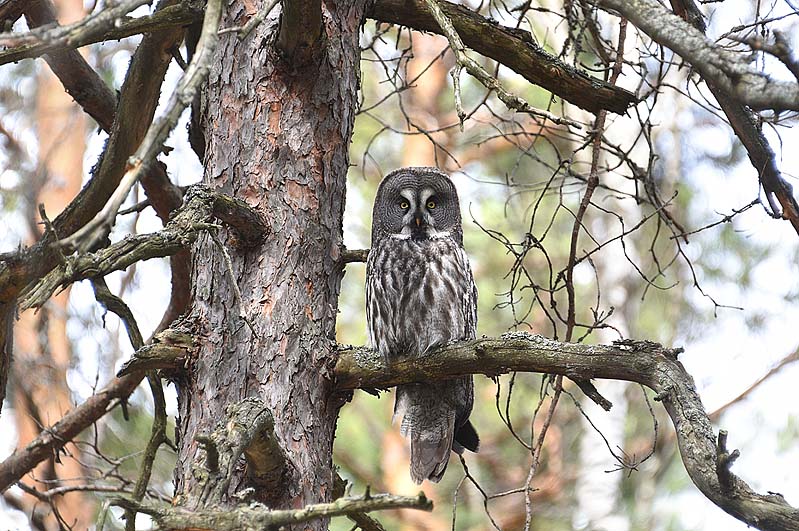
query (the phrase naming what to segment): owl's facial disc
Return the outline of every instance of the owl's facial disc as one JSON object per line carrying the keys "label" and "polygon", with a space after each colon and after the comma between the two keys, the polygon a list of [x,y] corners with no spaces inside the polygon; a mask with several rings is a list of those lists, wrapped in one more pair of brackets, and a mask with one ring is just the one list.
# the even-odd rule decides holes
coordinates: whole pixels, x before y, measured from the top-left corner
{"label": "owl's facial disc", "polygon": [[437,206],[434,189],[426,188],[420,190],[411,188],[400,189],[400,205],[405,211],[402,220],[402,229],[400,234],[405,237],[409,237],[416,240],[428,239],[436,236],[435,219],[431,212]]}

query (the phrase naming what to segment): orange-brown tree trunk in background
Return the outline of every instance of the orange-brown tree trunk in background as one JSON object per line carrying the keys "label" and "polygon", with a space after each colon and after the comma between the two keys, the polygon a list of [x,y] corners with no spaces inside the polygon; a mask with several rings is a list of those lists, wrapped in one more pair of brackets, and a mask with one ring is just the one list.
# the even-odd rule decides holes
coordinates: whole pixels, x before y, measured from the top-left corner
{"label": "orange-brown tree trunk in background", "polygon": [[[437,129],[442,125],[438,122],[442,114],[439,104],[440,95],[447,90],[447,79],[448,71],[442,60],[436,58],[447,45],[447,41],[441,37],[416,32],[413,36],[413,58],[408,62],[407,73],[409,83],[421,75],[414,83],[414,87],[406,92],[403,103],[411,122],[423,130],[430,131]],[[402,166],[445,166],[446,161],[442,157],[444,153],[438,150],[425,134],[404,135]],[[444,132],[431,134],[434,140],[447,148],[447,137]],[[434,59],[436,61],[425,71]],[[445,59],[452,59],[449,54]]]}
{"label": "orange-brown tree trunk in background", "polygon": [[[52,298],[37,314],[30,310],[22,315],[15,329],[15,362],[12,366],[11,381],[19,447],[24,446],[38,435],[42,425],[51,425],[73,406],[66,376],[71,363],[72,352],[66,330],[69,289]],[[49,218],[53,219],[79,191],[82,182],[86,121],[85,115],[66,92],[58,80],[47,67],[43,65],[37,79],[36,120],[39,146],[37,176],[31,199],[29,217],[35,230],[42,231],[37,205],[42,203]],[[70,484],[69,479],[83,477],[84,471],[76,458],[80,451],[74,444],[68,444],[58,464],[52,459],[44,462],[32,472],[37,480],[59,480],[59,483],[39,483],[28,476],[22,481],[40,490]],[[63,520],[76,529],[88,529],[93,519],[93,503],[82,493],[74,492],[55,499],[56,507]],[[72,23],[84,16],[82,0],[55,0],[60,24]],[[24,500],[30,508],[45,513],[48,508],[31,496],[25,495]],[[59,529],[55,516],[51,513],[43,518],[47,529]],[[39,238],[35,233],[31,241]]]}

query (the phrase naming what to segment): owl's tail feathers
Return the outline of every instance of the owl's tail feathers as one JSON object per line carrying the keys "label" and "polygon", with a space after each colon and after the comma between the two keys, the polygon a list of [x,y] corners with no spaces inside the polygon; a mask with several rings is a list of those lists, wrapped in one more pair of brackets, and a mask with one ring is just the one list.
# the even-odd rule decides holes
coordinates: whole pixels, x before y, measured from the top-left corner
{"label": "owl's tail feathers", "polygon": [[473,452],[478,452],[479,450],[480,442],[479,437],[475,429],[468,419],[464,424],[459,427],[454,436],[453,449],[457,454],[462,454],[465,448]]}
{"label": "owl's tail feathers", "polygon": [[410,472],[412,480],[417,484],[421,484],[426,479],[438,483],[444,475],[448,463],[452,445],[452,435],[454,427],[452,423],[447,433],[437,434],[427,431],[410,431]]}
{"label": "owl's tail feathers", "polygon": [[409,439],[410,445],[410,473],[414,482],[420,484],[426,479],[436,483],[443,477],[451,452],[455,430],[455,412],[440,401],[440,393],[435,390],[415,384],[399,386],[397,390],[394,419],[401,417],[400,434]]}

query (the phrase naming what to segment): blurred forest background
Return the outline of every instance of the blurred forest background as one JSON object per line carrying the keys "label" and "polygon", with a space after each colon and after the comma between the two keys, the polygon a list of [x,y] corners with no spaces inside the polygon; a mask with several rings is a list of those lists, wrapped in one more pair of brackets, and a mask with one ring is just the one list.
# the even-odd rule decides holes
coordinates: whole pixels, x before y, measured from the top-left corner
{"label": "blurred forest background", "polygon": [[[704,87],[670,53],[631,32],[624,42],[625,62],[617,84],[649,96],[626,116],[608,115],[601,159],[602,180],[583,221],[592,238],[580,239],[575,277],[578,325],[571,340],[603,344],[622,337],[646,339],[687,349],[682,358],[717,426],[729,430],[731,445],[743,452],[735,470],[757,490],[778,490],[794,505],[799,499],[799,413],[792,391],[799,376],[797,322],[799,241],[788,223],[770,218],[762,205],[755,171]],[[571,229],[591,165],[591,115],[578,111],[505,69],[497,71],[506,87],[536,107],[583,121],[581,129],[510,111],[474,79],[462,75],[463,105],[469,116],[461,132],[453,100],[452,58],[446,39],[368,22],[363,33],[362,102],[352,143],[344,235],[347,248],[368,248],[372,197],[382,176],[398,166],[435,165],[452,174],[463,204],[465,238],[479,290],[479,333],[493,336],[517,329],[565,340],[566,292],[557,278],[569,260]],[[606,414],[570,383],[553,419],[532,485],[533,529],[681,530],[745,528],[701,496],[684,472],[667,417],[640,386],[616,382],[596,382],[600,392],[615,404]],[[41,234],[39,203],[52,219],[81,188],[107,136],[71,100],[44,62],[28,60],[0,69],[0,250],[9,251]],[[404,510],[380,515],[386,529],[521,529],[526,521],[524,488],[531,472],[531,441],[539,435],[550,390],[541,374],[517,374],[492,380],[478,376],[473,420],[482,438],[481,452],[465,456],[469,477],[454,455],[443,482],[422,487],[437,506],[432,514]],[[112,376],[131,351],[117,317],[103,314],[85,281],[60,294],[38,313],[25,312],[15,334],[15,356],[0,436],[0,458],[28,441]],[[129,400],[127,420],[119,407],[52,461],[43,464],[24,482],[61,499],[56,518],[47,502],[18,486],[2,494],[0,529],[58,529],[58,520],[80,529],[92,527],[103,506],[103,492],[129,488],[152,424],[150,398],[139,391]],[[354,488],[412,494],[419,489],[409,481],[406,443],[390,423],[393,401],[390,392],[376,398],[359,390],[341,412],[335,446],[335,462]],[[589,70],[603,64],[602,54],[620,41],[617,20],[600,13],[598,20],[572,3],[544,2],[521,20],[500,2],[486,2],[480,13],[528,30],[552,54]],[[112,291],[126,297],[145,335],[155,328],[169,297],[167,260],[153,260],[108,277]],[[787,3],[729,1],[704,5],[711,39],[738,25],[737,35],[755,34],[764,18],[799,45],[799,19]],[[342,288],[338,324],[339,343],[366,344],[363,264],[349,264]],[[786,113],[764,127],[786,177],[794,184],[799,165],[795,114]],[[83,48],[86,58],[114,88],[119,86],[137,38]],[[173,133],[165,159],[173,180],[183,186],[199,181],[203,169],[188,145],[184,124]],[[157,230],[160,223],[135,190],[114,235]],[[168,447],[161,447],[149,494],[169,501],[175,455]],[[81,18],[93,7],[79,0],[57,0],[62,24]],[[70,491],[70,485],[90,480],[96,492]],[[174,389],[167,388],[170,420],[174,425]],[[779,78],[779,65],[761,59],[762,67]],[[642,190],[636,171],[647,172],[649,191]],[[351,521],[334,519],[332,529],[351,529]],[[174,64],[166,86],[173,86],[180,72]],[[496,64],[480,58],[487,70],[497,73]],[[121,526],[109,517],[106,530]]]}

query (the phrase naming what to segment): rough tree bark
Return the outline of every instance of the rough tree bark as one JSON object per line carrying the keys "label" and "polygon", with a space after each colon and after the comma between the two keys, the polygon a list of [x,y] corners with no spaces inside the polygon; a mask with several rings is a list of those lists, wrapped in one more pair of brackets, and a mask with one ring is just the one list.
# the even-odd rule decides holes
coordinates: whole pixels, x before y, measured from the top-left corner
{"label": "rough tree bark", "polygon": [[[364,0],[346,4],[330,1],[321,5],[322,28],[301,27],[314,17],[281,22],[299,24],[294,29],[317,37],[297,40],[313,43],[312,49],[299,45],[284,55],[273,40],[278,33],[275,21],[267,21],[242,42],[233,34],[223,35],[203,98],[201,119],[206,139],[205,183],[248,202],[270,219],[270,232],[262,245],[246,252],[236,250],[230,237],[224,242],[232,261],[232,276],[214,238],[201,236],[194,250],[191,320],[204,332],[204,341],[184,380],[179,383],[179,461],[176,473],[178,495],[186,504],[199,504],[194,489],[200,479],[192,475],[192,465],[204,452],[194,437],[213,431],[226,406],[248,396],[260,396],[274,415],[274,431],[290,462],[282,490],[269,492],[250,481],[239,471],[230,483],[229,494],[249,485],[255,488],[255,498],[275,508],[290,508],[333,499],[332,445],[340,401],[333,395],[332,368],[336,357],[334,329],[341,272],[340,248],[349,144],[356,110],[359,79],[359,32],[364,13]],[[230,27],[246,23],[248,2],[237,1],[228,6],[221,26]],[[325,529],[326,520],[310,524]],[[243,297],[239,305],[235,284]]]}

